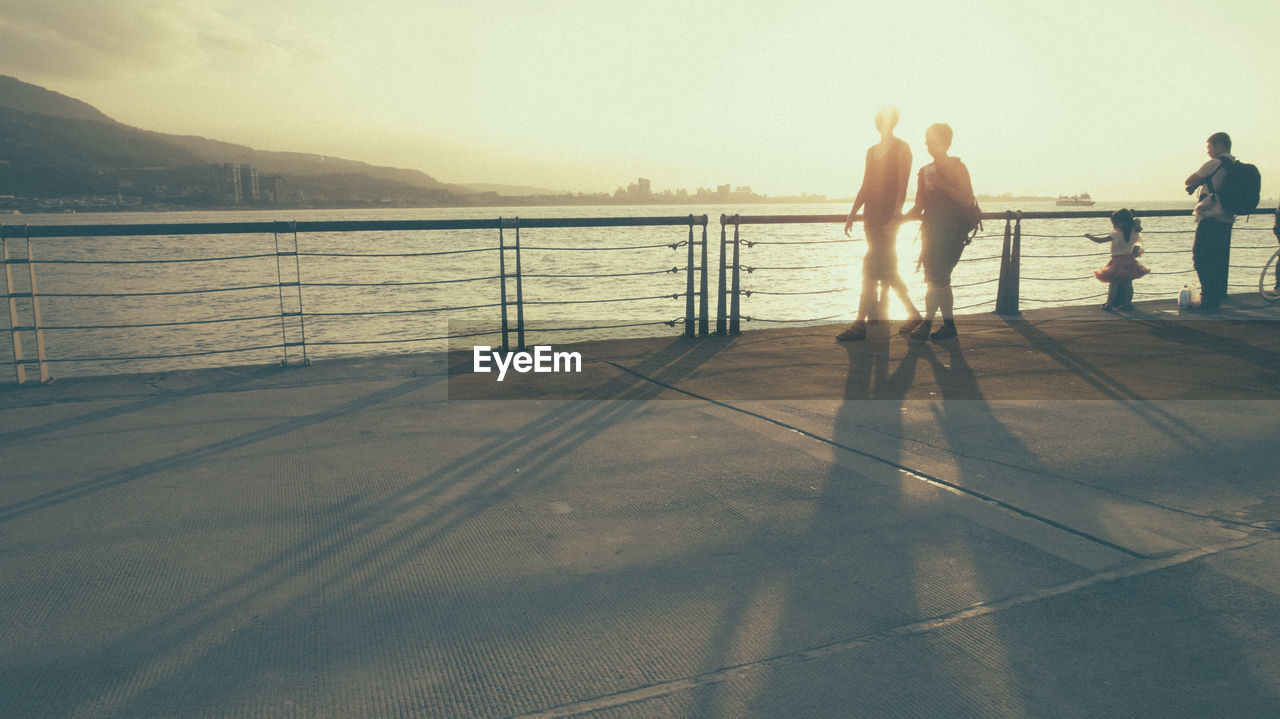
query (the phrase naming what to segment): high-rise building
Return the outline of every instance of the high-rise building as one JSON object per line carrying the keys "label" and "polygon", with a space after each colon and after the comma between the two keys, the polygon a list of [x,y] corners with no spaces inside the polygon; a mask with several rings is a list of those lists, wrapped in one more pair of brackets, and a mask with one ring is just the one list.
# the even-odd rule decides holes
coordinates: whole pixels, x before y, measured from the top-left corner
{"label": "high-rise building", "polygon": [[239,167],[241,191],[243,199],[248,201],[257,202],[261,199],[258,173],[256,169],[247,164],[243,164]]}
{"label": "high-rise building", "polygon": [[242,203],[243,197],[241,172],[233,163],[222,163],[211,166],[214,173],[214,180],[217,195],[219,199],[230,204],[238,205]]}
{"label": "high-rise building", "polygon": [[260,177],[260,193],[263,200],[277,204],[282,204],[286,202],[287,198],[287,185],[284,177],[277,175],[269,175]]}

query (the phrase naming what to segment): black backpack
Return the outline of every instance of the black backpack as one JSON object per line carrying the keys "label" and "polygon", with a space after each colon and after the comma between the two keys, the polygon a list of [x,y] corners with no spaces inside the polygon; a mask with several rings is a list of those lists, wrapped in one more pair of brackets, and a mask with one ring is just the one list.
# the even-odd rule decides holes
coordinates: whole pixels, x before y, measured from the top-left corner
{"label": "black backpack", "polygon": [[1260,173],[1255,165],[1238,161],[1224,156],[1220,158],[1227,177],[1216,191],[1210,183],[1210,191],[1215,191],[1224,210],[1233,215],[1248,213],[1256,209],[1260,200]]}

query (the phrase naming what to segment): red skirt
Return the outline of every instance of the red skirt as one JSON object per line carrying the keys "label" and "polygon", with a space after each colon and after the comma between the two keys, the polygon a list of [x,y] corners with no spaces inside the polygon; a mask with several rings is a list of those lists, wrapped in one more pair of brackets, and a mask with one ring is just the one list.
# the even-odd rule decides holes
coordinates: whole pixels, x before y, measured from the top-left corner
{"label": "red skirt", "polygon": [[1111,282],[1119,280],[1132,280],[1140,278],[1149,273],[1150,269],[1142,265],[1131,255],[1112,255],[1107,265],[1094,272],[1095,277],[1102,282]]}

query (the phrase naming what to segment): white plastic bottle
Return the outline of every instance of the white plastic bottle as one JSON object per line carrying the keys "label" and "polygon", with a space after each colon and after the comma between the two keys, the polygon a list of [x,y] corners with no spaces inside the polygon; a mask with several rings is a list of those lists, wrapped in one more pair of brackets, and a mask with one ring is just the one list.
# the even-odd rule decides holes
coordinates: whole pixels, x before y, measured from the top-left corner
{"label": "white plastic bottle", "polygon": [[1178,296],[1177,306],[1179,311],[1187,309],[1191,307],[1192,293],[1189,285],[1184,284]]}

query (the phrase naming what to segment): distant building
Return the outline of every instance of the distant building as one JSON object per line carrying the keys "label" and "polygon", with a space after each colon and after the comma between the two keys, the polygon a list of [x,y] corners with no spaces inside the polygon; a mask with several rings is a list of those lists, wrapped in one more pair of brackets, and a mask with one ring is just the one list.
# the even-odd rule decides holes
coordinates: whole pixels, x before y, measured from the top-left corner
{"label": "distant building", "polygon": [[615,199],[633,202],[644,202],[653,198],[650,180],[642,177],[638,178],[637,182],[629,184],[624,191],[621,187],[615,193]]}
{"label": "distant building", "polygon": [[262,176],[259,180],[260,186],[261,199],[274,204],[283,204],[288,200],[287,191],[287,184],[285,178],[279,175]]}
{"label": "distant building", "polygon": [[235,164],[229,163],[211,165],[214,173],[215,193],[218,199],[229,204],[239,205],[243,202],[242,179],[241,173]]}
{"label": "distant building", "polygon": [[242,199],[247,201],[258,202],[261,198],[258,173],[256,169],[247,164],[241,164],[239,170],[242,195]]}

